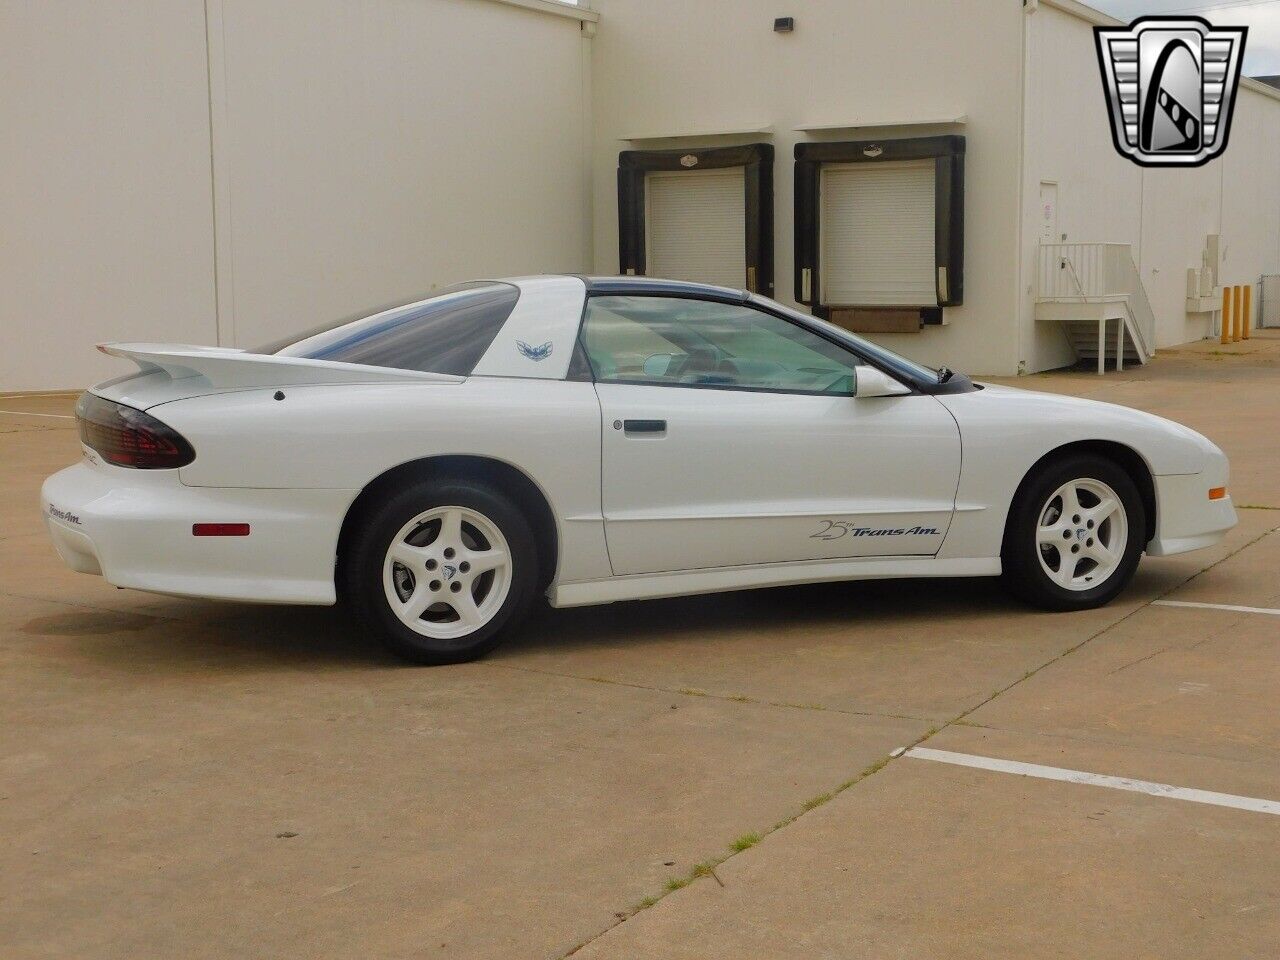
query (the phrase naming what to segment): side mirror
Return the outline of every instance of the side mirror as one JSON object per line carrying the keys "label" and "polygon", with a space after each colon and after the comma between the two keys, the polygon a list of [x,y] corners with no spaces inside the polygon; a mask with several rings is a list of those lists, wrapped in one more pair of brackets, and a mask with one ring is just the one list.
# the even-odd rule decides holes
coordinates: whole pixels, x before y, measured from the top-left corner
{"label": "side mirror", "polygon": [[863,365],[856,368],[856,381],[855,396],[859,398],[898,396],[910,394],[911,390],[896,380],[874,367]]}
{"label": "side mirror", "polygon": [[647,357],[643,364],[643,372],[647,378],[661,378],[667,376],[675,356],[671,354],[656,354]]}

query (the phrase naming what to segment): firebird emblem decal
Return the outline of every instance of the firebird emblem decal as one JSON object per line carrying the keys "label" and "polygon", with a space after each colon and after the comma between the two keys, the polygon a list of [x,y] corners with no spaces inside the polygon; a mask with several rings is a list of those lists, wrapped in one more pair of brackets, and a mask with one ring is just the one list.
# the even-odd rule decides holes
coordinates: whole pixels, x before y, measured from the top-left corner
{"label": "firebird emblem decal", "polygon": [[553,351],[553,343],[549,341],[539,346],[532,346],[523,341],[517,340],[516,344],[519,351],[524,357],[534,361],[541,361],[550,357]]}

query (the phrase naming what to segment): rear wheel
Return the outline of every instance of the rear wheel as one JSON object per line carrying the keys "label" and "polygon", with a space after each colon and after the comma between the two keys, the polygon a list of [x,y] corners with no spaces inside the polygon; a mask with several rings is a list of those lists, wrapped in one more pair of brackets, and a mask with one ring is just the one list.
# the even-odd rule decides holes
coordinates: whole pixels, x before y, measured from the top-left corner
{"label": "rear wheel", "polygon": [[501,491],[479,483],[460,480],[416,483],[367,513],[353,537],[343,568],[344,590],[357,619],[395,653],[419,663],[437,664],[465,662],[484,655],[501,641],[503,632],[527,612],[538,580],[537,559],[533,534],[521,512]]}
{"label": "rear wheel", "polygon": [[1052,610],[1086,609],[1103,605],[1115,597],[1131,580],[1142,553],[1146,523],[1141,497],[1131,477],[1114,462],[1095,455],[1075,455],[1047,465],[1030,478],[1016,496],[1007,524],[1002,552],[1003,578],[1012,592],[1028,602]]}

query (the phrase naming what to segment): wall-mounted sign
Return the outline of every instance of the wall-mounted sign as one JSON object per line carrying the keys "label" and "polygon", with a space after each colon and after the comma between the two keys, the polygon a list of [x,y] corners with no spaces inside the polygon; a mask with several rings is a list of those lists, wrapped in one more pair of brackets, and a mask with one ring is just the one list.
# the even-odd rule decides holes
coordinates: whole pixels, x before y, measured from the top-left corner
{"label": "wall-mounted sign", "polygon": [[697,165],[699,161],[697,156],[692,154],[688,154],[681,157],[679,161],[681,165],[687,168],[691,168]]}

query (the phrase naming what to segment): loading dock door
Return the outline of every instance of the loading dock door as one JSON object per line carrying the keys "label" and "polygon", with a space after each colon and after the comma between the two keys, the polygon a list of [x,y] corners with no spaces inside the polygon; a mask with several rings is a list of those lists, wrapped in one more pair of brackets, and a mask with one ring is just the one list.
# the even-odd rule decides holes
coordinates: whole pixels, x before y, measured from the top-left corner
{"label": "loading dock door", "polygon": [[740,288],[746,284],[746,244],[745,173],[742,167],[697,171],[648,173],[645,181],[647,274],[655,277],[708,283]]}
{"label": "loading dock door", "polygon": [[773,147],[765,142],[740,146],[665,150],[628,150],[618,153],[618,232],[620,273],[707,282],[773,295]]}
{"label": "loading dock door", "polygon": [[936,166],[933,159],[868,163],[826,164],[821,169],[820,219],[822,304],[838,306],[938,306],[935,231]]}

